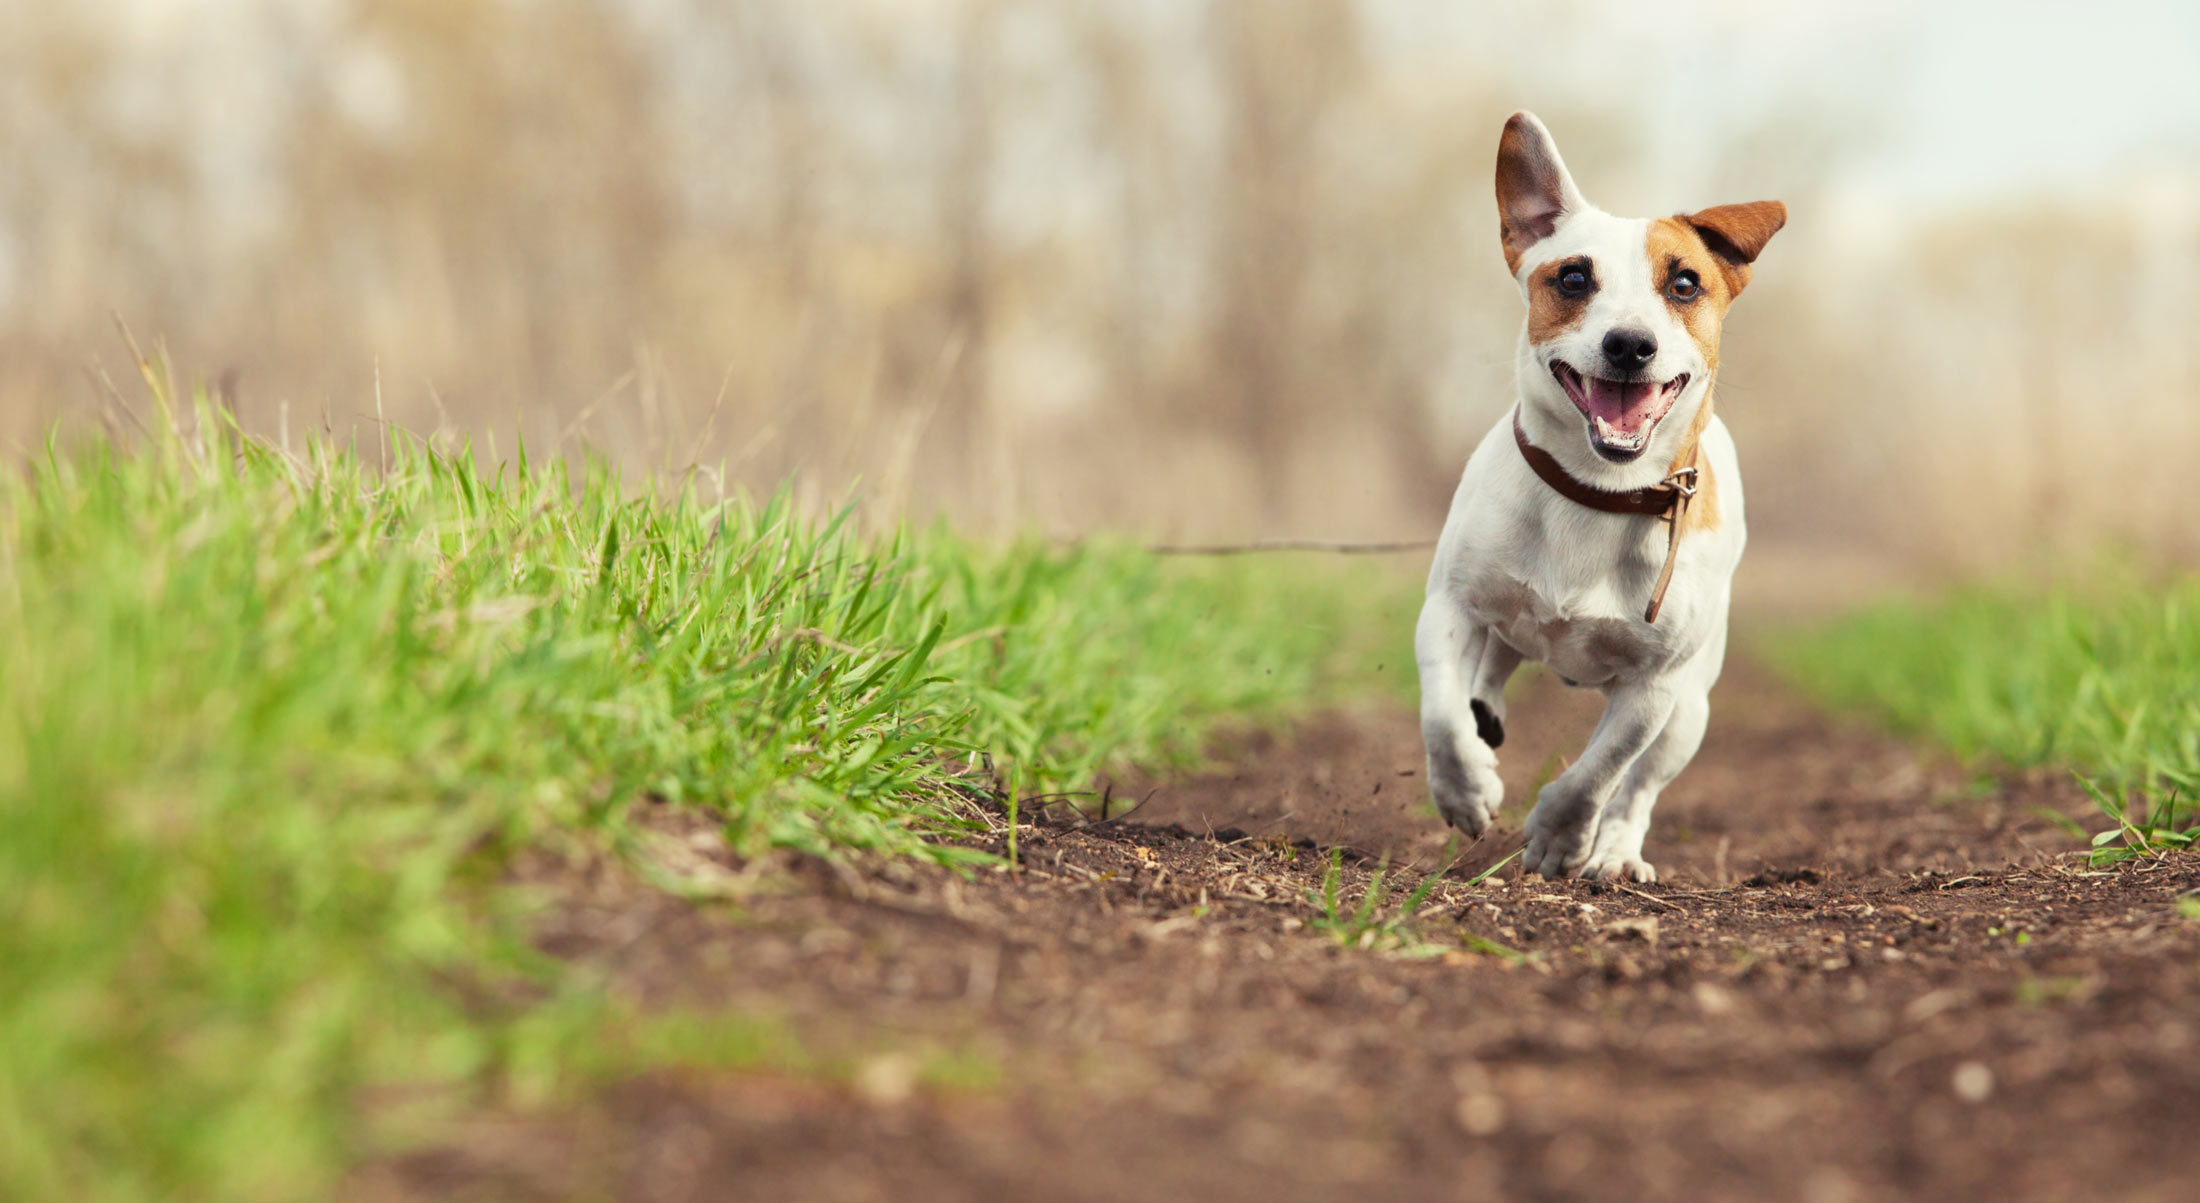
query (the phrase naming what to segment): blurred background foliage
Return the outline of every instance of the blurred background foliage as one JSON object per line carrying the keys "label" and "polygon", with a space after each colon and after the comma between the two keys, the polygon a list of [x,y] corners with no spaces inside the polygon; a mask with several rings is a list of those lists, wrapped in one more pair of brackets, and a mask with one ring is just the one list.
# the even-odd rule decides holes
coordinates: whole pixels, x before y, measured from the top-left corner
{"label": "blurred background foliage", "polygon": [[1413,0],[0,0],[0,440],[21,455],[48,425],[129,427],[114,315],[212,385],[251,430],[371,432],[377,413],[410,429],[602,448],[633,470],[725,469],[725,485],[796,485],[818,507],[858,487],[876,513],[943,513],[973,531],[1130,529],[1176,536],[1432,536],[1466,451],[1508,403],[1519,304],[1498,257],[1489,178],[1498,123],[1525,104],[1551,124],[1590,197],[1616,212],[1651,214],[1772,196],[1795,214],[1730,323],[1719,404],[1746,451],[1754,549],[1744,587],[1769,605],[1841,600],[1883,585],[2014,567],[2105,539],[2178,561],[2200,555],[2182,449],[2200,438],[2192,332],[2200,322],[2200,100],[2174,82],[2200,40],[2177,6],[2122,0],[2085,11],[2026,4],[1787,6],[1700,0],[1652,15],[1603,4],[1459,4]]}

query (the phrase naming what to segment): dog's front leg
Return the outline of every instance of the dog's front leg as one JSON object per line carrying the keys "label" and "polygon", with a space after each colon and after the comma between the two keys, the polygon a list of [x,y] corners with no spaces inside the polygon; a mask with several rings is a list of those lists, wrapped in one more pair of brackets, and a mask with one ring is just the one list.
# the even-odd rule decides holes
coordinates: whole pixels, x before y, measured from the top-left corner
{"label": "dog's front leg", "polygon": [[1502,802],[1503,786],[1496,772],[1495,748],[1503,741],[1503,687],[1521,661],[1519,653],[1474,619],[1452,598],[1436,592],[1425,603],[1416,631],[1416,655],[1422,687],[1421,719],[1431,796],[1445,820],[1477,839],[1490,827]]}
{"label": "dog's front leg", "polygon": [[1666,727],[1679,697],[1669,681],[1658,679],[1619,686],[1611,693],[1607,708],[1581,758],[1542,790],[1527,823],[1523,862],[1526,869],[1552,878],[1577,873],[1588,862],[1607,803],[1631,767]]}
{"label": "dog's front leg", "polygon": [[1699,690],[1682,692],[1665,727],[1633,765],[1603,810],[1592,853],[1580,871],[1582,877],[1602,880],[1625,879],[1641,882],[1656,882],[1656,871],[1642,856],[1652,811],[1663,789],[1685,768],[1701,744],[1710,715],[1707,695]]}

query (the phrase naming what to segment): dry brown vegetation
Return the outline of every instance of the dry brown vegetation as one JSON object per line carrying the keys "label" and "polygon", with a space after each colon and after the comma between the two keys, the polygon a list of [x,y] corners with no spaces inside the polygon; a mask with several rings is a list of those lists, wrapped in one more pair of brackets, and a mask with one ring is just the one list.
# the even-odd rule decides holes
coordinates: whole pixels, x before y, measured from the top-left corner
{"label": "dry brown vegetation", "polygon": [[1848,151],[1875,134],[1873,112],[1773,112],[1734,123],[1685,171],[1647,151],[1630,116],[1554,93],[1518,48],[1577,36],[1564,5],[1536,18],[1492,16],[1488,38],[1414,47],[1374,5],[1302,0],[1134,4],[967,0],[963,3],[397,0],[164,5],[102,0],[19,9],[0,51],[0,436],[26,446],[47,421],[122,420],[86,365],[115,357],[111,313],[214,384],[250,427],[367,427],[377,404],[404,426],[605,448],[638,466],[718,465],[751,486],[795,476],[821,501],[858,479],[882,509],[942,510],[979,529],[1126,526],[1174,533],[1410,537],[1432,533],[1465,449],[1507,402],[1518,305],[1500,267],[1487,177],[1498,121],[1526,98],[1552,123],[1592,198],[1634,212],[1778,195],[1796,214],[1730,325],[1721,406],[1745,446],[1760,565],[1866,554],[1898,574],[1989,566],[2111,535],[2184,557],[2200,552],[2176,448],[2200,436],[2189,331],[2200,316],[2200,228],[2190,182],[2106,180],[2002,208],[1834,222],[1824,202]]}

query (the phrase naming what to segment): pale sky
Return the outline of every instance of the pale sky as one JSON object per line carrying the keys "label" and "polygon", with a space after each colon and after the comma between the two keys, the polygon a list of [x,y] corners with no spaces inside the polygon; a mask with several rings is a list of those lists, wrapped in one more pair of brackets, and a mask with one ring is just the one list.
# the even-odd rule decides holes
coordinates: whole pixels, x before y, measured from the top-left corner
{"label": "pale sky", "polygon": [[1894,179],[1929,192],[1959,195],[2011,186],[2051,186],[2158,158],[2187,171],[2200,161],[2200,5],[2184,0],[2093,0],[2085,4],[2018,0],[1991,2],[1917,4],[1904,19],[1919,42],[1931,47],[1904,79],[1912,129],[1890,148],[1882,166]]}
{"label": "pale sky", "polygon": [[[1868,220],[1888,209],[1958,208],[2034,192],[2089,192],[2105,179],[2142,175],[2190,182],[2200,178],[2200,0],[1665,0],[1362,0],[1370,50],[1379,61],[1429,80],[1499,78],[1510,106],[1631,117],[1658,146],[1657,193],[1773,116],[1803,127],[1816,123],[1841,145],[1825,183],[1836,205]],[[217,103],[215,129],[249,130],[253,113],[280,110],[266,93],[277,73],[250,69],[262,43],[241,37],[244,16],[279,14],[293,26],[326,26],[344,6],[337,0],[113,0],[129,16],[118,29],[139,48],[220,64],[238,103]],[[881,18],[937,52],[950,45],[960,0],[839,0],[826,10]],[[1097,0],[1150,21],[1158,54],[1180,47],[1194,68],[1201,10],[1180,0]],[[605,0],[630,7],[646,28],[667,21],[691,0]],[[1612,205],[1703,203],[1696,197],[1627,196],[1622,186]],[[1063,0],[1010,0],[1003,12],[1038,17]],[[850,79],[850,100],[876,93],[886,80]],[[1741,160],[1776,166],[1777,154],[1745,155]],[[903,111],[889,96],[881,113]]]}
{"label": "pale sky", "polygon": [[2103,174],[2158,169],[2181,175],[2200,169],[2200,4],[2187,0],[1854,0],[1844,3],[1773,0],[1682,0],[1654,5],[1603,0],[1546,0],[1540,3],[1444,3],[1439,0],[1374,0],[1378,27],[1404,56],[1437,57],[1467,49],[1508,66],[1526,107],[1596,106],[1642,115],[1680,158],[1723,130],[1746,129],[1760,112],[1783,111],[1856,126],[1838,177],[1843,190],[1905,202],[1962,204],[2019,192],[2079,190]]}

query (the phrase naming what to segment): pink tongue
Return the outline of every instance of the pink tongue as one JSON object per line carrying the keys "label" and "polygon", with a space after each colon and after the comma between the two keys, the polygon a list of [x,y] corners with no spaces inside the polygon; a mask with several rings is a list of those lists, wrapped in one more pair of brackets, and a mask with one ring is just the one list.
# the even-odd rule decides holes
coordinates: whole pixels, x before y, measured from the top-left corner
{"label": "pink tongue", "polygon": [[1589,411],[1622,433],[1634,434],[1652,415],[1658,390],[1653,383],[1618,383],[1590,377],[1586,381],[1586,398]]}

